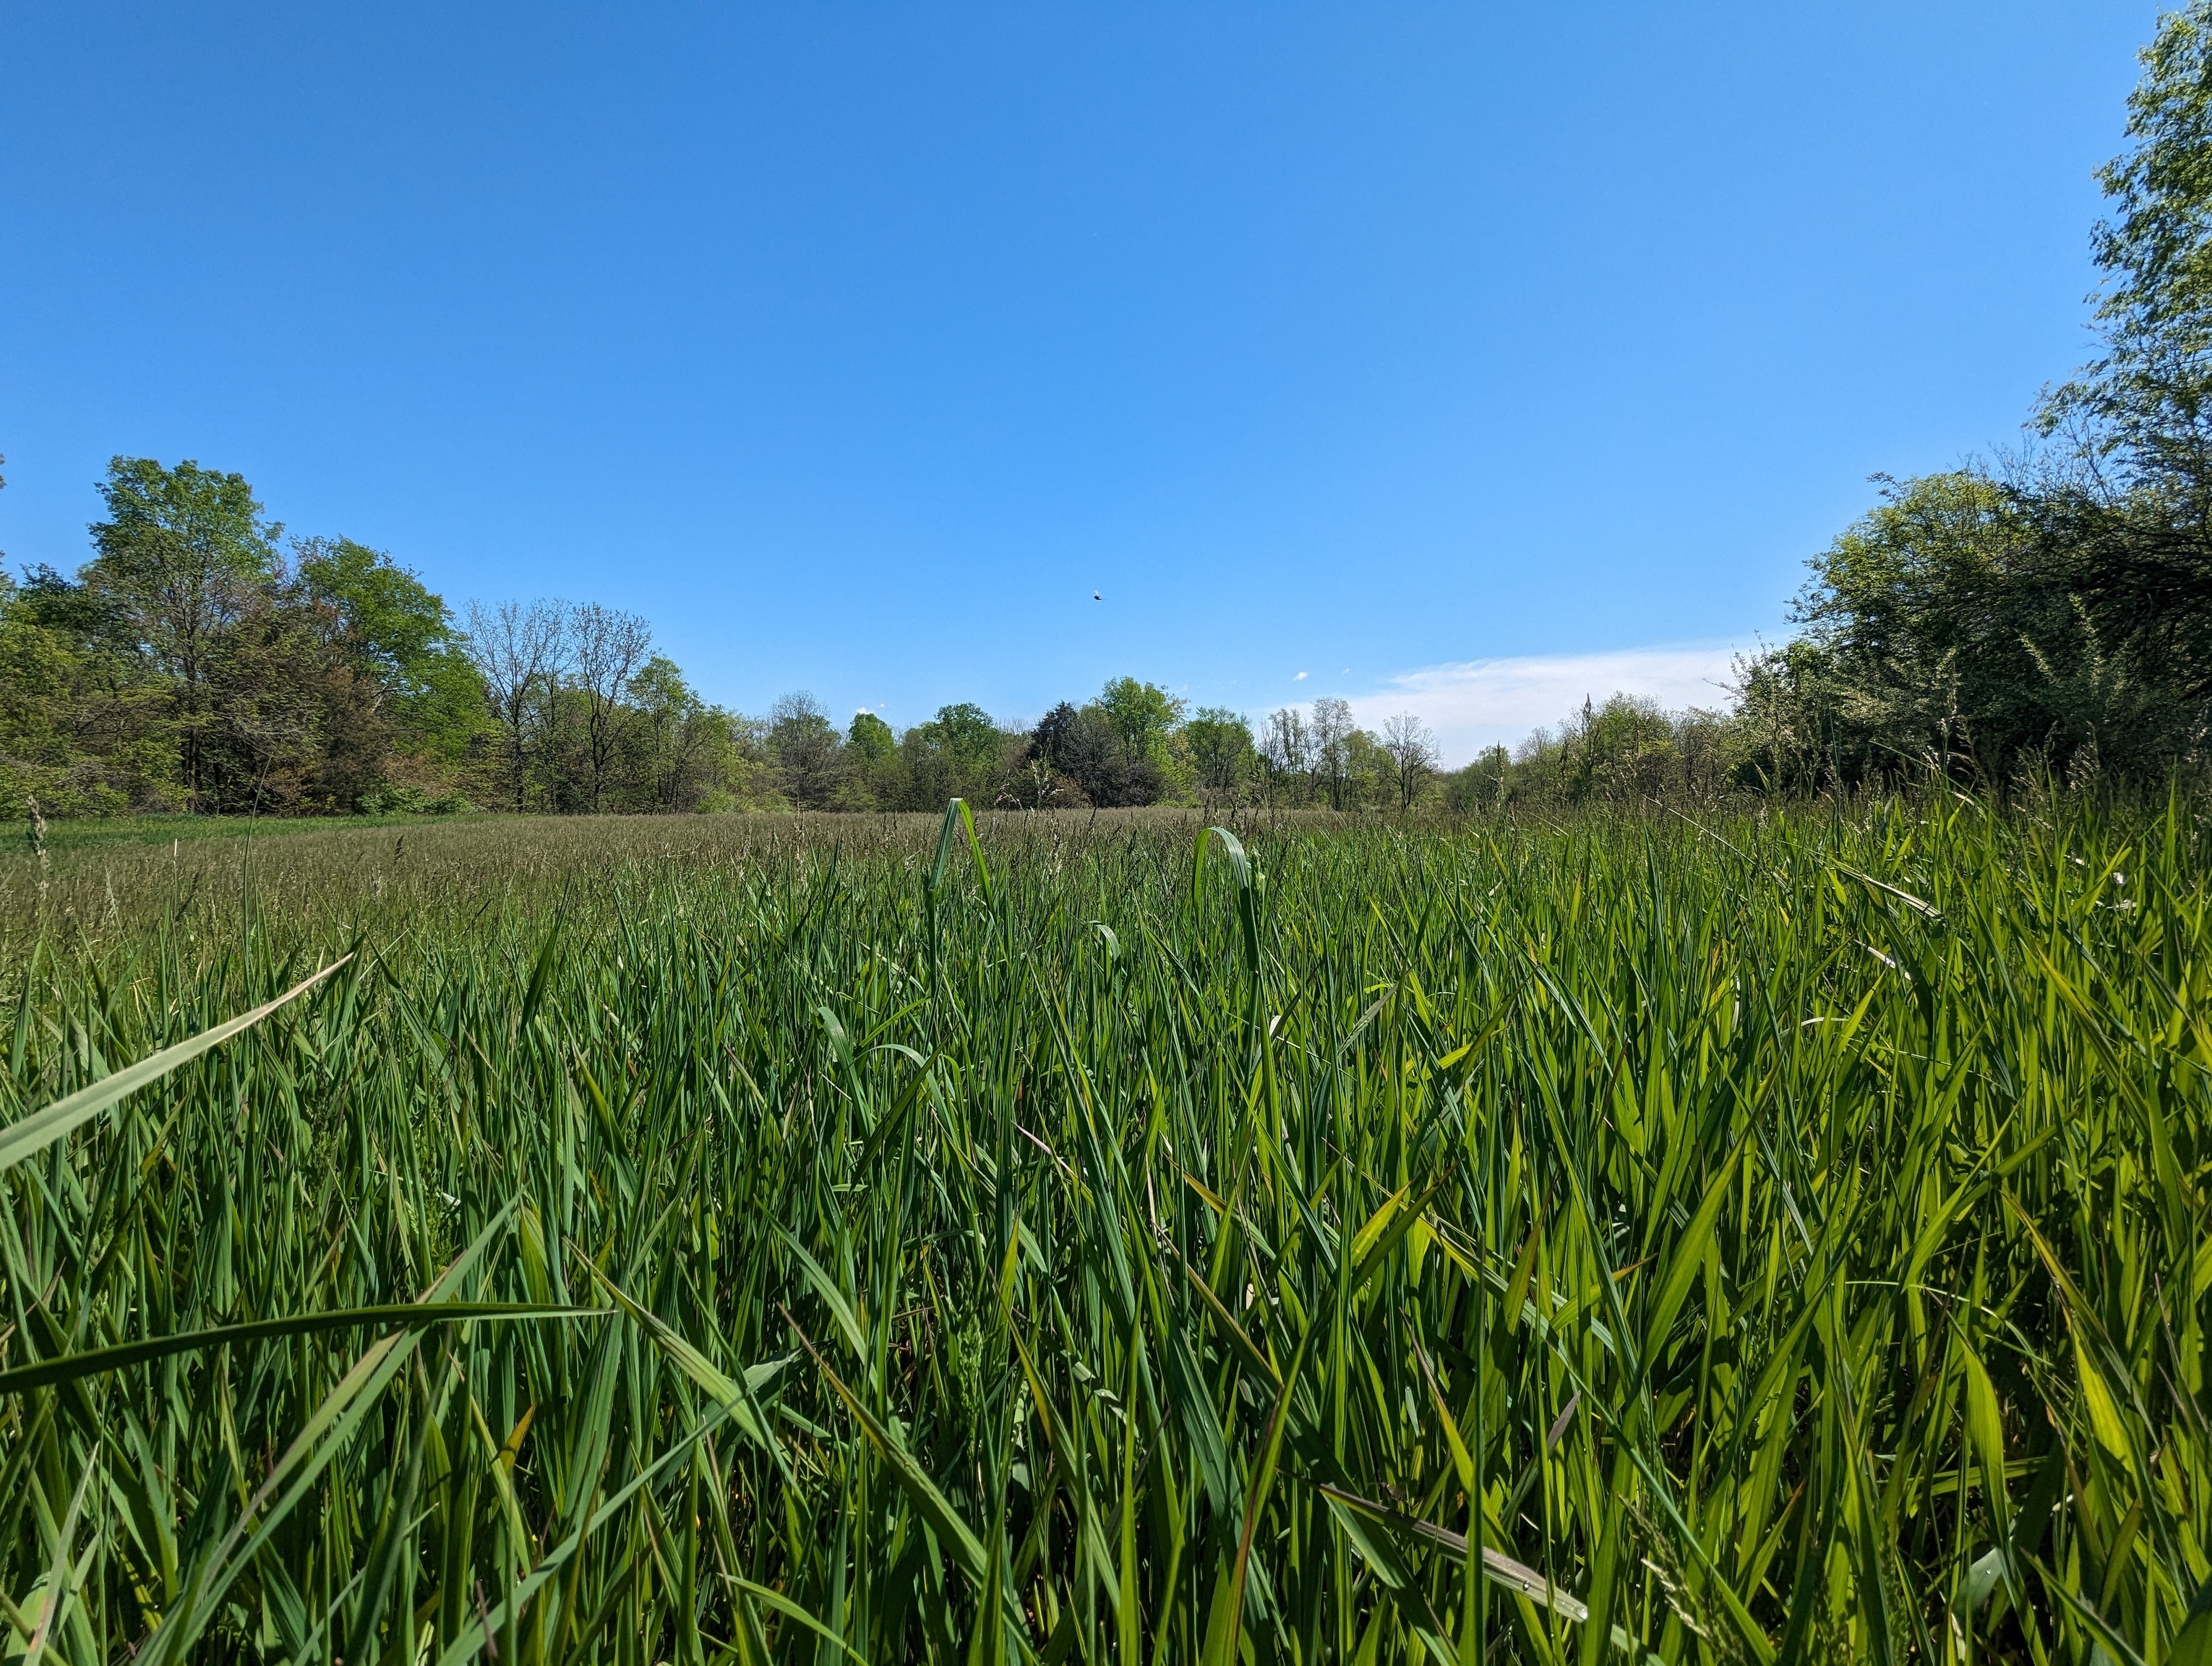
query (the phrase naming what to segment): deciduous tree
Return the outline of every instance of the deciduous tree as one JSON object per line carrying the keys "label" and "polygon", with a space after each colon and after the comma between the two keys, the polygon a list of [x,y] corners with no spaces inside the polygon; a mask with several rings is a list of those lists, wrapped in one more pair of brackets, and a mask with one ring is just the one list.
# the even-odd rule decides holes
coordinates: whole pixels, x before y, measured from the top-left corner
{"label": "deciduous tree", "polygon": [[602,809],[622,743],[627,714],[623,702],[633,677],[650,653],[650,625],[640,616],[589,602],[570,610],[566,628],[569,665],[584,703],[584,757],[586,800],[594,814]]}
{"label": "deciduous tree", "polygon": [[781,696],[770,712],[768,741],[775,761],[780,788],[793,807],[808,810],[829,809],[836,797],[844,771],[841,738],[823,707],[810,692],[798,691]]}
{"label": "deciduous tree", "polygon": [[1200,788],[1212,800],[1232,800],[1245,787],[1256,760],[1256,749],[1249,723],[1242,714],[1219,708],[1204,708],[1183,725],[1182,733]]}
{"label": "deciduous tree", "polygon": [[1422,720],[1413,713],[1401,713],[1385,721],[1381,748],[1390,762],[1401,809],[1409,808],[1418,799],[1437,766],[1438,756],[1434,737]]}
{"label": "deciduous tree", "polygon": [[566,660],[565,611],[557,604],[541,600],[530,603],[507,601],[489,608],[472,601],[468,608],[465,653],[482,682],[490,714],[499,729],[508,787],[514,810],[526,810],[536,719],[551,700]]}
{"label": "deciduous tree", "polygon": [[187,803],[198,808],[210,724],[209,673],[218,638],[251,605],[257,587],[272,581],[281,528],[269,522],[244,477],[204,469],[188,459],[168,469],[152,459],[117,456],[100,489],[109,518],[91,526],[97,553],[86,575],[88,584],[111,600],[156,663],[176,683],[180,763]]}

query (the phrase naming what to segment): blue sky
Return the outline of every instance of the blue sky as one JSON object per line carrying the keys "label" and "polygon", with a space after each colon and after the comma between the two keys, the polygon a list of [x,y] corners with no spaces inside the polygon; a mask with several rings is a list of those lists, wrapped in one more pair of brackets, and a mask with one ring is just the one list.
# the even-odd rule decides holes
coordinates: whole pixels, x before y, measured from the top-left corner
{"label": "blue sky", "polygon": [[1706,700],[1729,647],[1780,632],[1805,559],[1871,500],[1870,471],[1919,472],[2012,440],[2037,388],[2083,358],[2094,167],[2116,151],[2151,3],[1269,4],[1140,3],[128,7],[16,2],[0,13],[0,541],[11,562],[81,562],[106,458],[119,451],[240,471],[295,532],[343,533],[390,550],[453,601],[548,594],[635,608],[708,697],[753,710],[793,687],[906,724],[959,698],[1018,719],[1127,672],[1254,713],[1323,693],[1429,714],[1455,758],[1620,685]]}

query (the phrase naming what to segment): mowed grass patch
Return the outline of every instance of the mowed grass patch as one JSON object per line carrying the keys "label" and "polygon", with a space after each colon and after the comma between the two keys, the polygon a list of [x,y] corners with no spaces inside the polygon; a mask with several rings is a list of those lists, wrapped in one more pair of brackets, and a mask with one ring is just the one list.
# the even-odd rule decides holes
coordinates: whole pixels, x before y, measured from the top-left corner
{"label": "mowed grass patch", "polygon": [[1949,801],[1761,815],[1434,827],[1264,822],[1225,837],[1183,816],[465,823],[301,832],[265,844],[57,853],[9,865],[7,1123],[341,969],[0,1172],[0,1623],[26,1657],[316,1661],[1320,1660],[2172,1659],[2203,1645],[2208,1485],[2202,1357],[2211,947],[2198,806],[2055,804],[2010,813]]}

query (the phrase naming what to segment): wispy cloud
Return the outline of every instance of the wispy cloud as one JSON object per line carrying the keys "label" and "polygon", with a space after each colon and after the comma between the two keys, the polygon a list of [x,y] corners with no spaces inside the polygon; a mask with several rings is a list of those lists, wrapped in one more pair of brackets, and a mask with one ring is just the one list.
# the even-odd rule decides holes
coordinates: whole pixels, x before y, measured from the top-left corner
{"label": "wispy cloud", "polygon": [[1486,745],[1517,744],[1538,727],[1555,724],[1580,707],[1585,696],[1601,702],[1616,691],[1652,697],[1670,709],[1724,704],[1733,658],[1745,644],[1722,642],[1662,645],[1587,654],[1518,657],[1447,664],[1413,670],[1389,678],[1382,687],[1350,701],[1358,722],[1371,730],[1398,712],[1414,712],[1435,731],[1447,766],[1466,763]]}

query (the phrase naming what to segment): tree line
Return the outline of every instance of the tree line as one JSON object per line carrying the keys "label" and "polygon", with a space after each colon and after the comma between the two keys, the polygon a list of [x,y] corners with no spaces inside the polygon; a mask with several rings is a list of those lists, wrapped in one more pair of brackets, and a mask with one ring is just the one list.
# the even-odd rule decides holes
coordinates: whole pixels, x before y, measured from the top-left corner
{"label": "tree line", "polygon": [[1233,709],[1199,708],[1151,681],[1118,677],[1087,700],[1059,702],[1034,724],[1004,724],[975,703],[953,703],[902,731],[865,710],[841,723],[811,694],[790,693],[757,716],[707,702],[654,644],[646,619],[598,603],[515,601],[453,610],[390,556],[345,538],[286,538],[241,477],[184,463],[117,457],[100,488],[107,516],[92,526],[93,556],[72,576],[40,565],[0,583],[0,814],[64,816],[158,812],[283,814],[497,810],[520,813],[937,810],[955,795],[981,806],[1036,809],[1181,804],[1380,811],[1722,787],[1745,773],[1740,721],[1712,713],[1675,714],[1622,695],[1454,773],[1442,770],[1434,736],[1412,713],[1364,729],[1340,697],[1273,710],[1257,724]]}
{"label": "tree line", "polygon": [[91,527],[93,555],[73,576],[41,564],[0,582],[0,813],[60,816],[156,812],[289,814],[499,809],[520,812],[933,809],[956,795],[989,806],[1104,807],[1246,798],[1341,807],[1416,802],[1431,787],[1435,747],[1417,719],[1395,719],[1379,736],[1358,729],[1341,700],[1277,714],[1259,739],[1241,714],[1188,707],[1159,685],[1122,677],[1083,703],[1061,702],[1031,727],[1006,727],[974,703],[952,704],[902,732],[866,711],[840,725],[807,693],[789,694],[759,717],[708,703],[654,644],[646,619],[595,602],[471,604],[461,616],[391,556],[345,538],[287,538],[242,477],[185,462],[116,457],[99,489],[107,514]]}
{"label": "tree line", "polygon": [[[93,815],[140,812],[289,814],[466,809],[481,803],[562,810],[712,807],[732,723],[692,692],[672,662],[651,654],[644,622],[598,605],[495,610],[461,628],[444,600],[387,555],[344,538],[285,538],[240,475],[118,456],[100,488],[107,517],[91,526],[94,555],[72,577],[42,563],[0,583],[0,808],[11,814]],[[536,654],[520,683],[511,675],[518,647]]]}
{"label": "tree line", "polygon": [[2129,149],[2100,173],[2111,210],[2094,232],[2099,356],[2035,403],[2021,447],[1996,462],[1877,484],[1875,506],[1811,561],[1788,641],[1745,657],[1717,708],[1675,713],[1621,693],[1447,773],[1421,721],[1404,714],[1369,732],[1337,698],[1249,718],[1127,677],[1019,726],[962,702],[902,731],[864,710],[842,724],[804,692],[750,716],[702,699],[637,616],[593,603],[514,602],[453,610],[392,556],[344,538],[288,538],[238,474],[123,456],[111,463],[89,559],[71,576],[43,564],[0,580],[0,813],[346,812],[493,808],[524,812],[939,809],[948,798],[1030,808],[1235,803],[1357,811],[1745,792],[1784,794],[1881,788],[1917,778],[2002,787],[2023,779],[2137,781],[2205,766],[2212,703],[2212,0],[2164,18],[2129,104]]}
{"label": "tree line", "polygon": [[1432,792],[1434,743],[1415,718],[1394,719],[1380,736],[1358,729],[1342,700],[1276,714],[1259,737],[1242,714],[1188,705],[1160,685],[1121,677],[1087,701],[1058,704],[1034,726],[1006,726],[974,703],[952,704],[902,732],[866,710],[841,724],[810,694],[791,693],[757,716],[702,700],[637,615],[596,603],[515,601],[453,610],[391,556],[345,538],[287,538],[239,474],[118,456],[100,488],[107,516],[91,527],[94,555],[71,576],[43,564],[0,581],[0,814],[63,816],[159,812],[287,814],[494,810],[543,813],[769,810],[931,810],[957,795],[981,804],[1041,808],[1253,800],[1346,808],[1415,802]]}

